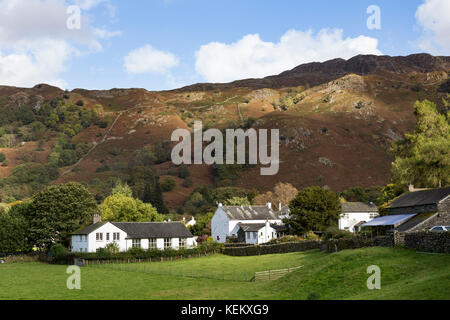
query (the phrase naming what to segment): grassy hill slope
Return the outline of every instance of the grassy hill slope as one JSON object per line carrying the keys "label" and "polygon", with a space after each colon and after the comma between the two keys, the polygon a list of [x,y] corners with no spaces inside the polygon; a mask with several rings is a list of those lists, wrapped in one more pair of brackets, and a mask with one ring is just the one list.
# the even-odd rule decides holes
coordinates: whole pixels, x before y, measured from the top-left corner
{"label": "grassy hill slope", "polygon": [[[65,266],[48,265],[37,263],[0,264],[1,299],[129,299],[133,300],[160,299],[303,299],[314,296],[324,299],[450,299],[450,255],[440,255],[422,254],[402,249],[382,248],[374,247],[328,254],[316,251],[248,257],[234,257],[219,255],[180,261],[145,264],[146,268],[143,273],[144,264],[132,264],[129,271],[117,270],[105,265],[82,268],[81,280],[82,290],[67,290],[66,285],[67,275]],[[235,272],[250,276],[255,271],[301,266],[302,268],[276,281],[268,282],[251,282],[240,280],[222,280],[190,277],[189,274],[202,275],[222,274],[231,275]],[[381,290],[368,290],[365,284],[369,275],[365,272],[369,265],[378,265],[381,269]],[[183,271],[184,276],[175,275]]]}

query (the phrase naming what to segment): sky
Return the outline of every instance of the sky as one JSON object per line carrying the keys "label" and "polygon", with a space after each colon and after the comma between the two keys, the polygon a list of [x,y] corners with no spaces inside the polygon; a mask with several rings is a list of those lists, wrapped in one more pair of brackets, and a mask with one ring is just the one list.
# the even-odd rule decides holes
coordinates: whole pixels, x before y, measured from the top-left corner
{"label": "sky", "polygon": [[31,87],[40,83],[46,83],[70,90],[75,88],[96,89],[127,88],[144,88],[148,90],[168,90],[200,82],[227,82],[244,78],[261,77],[277,74],[303,63],[340,58],[348,59],[358,54],[403,55],[425,52],[435,55],[450,55],[450,0],[444,0],[308,0],[116,0],[0,0],[0,85]]}

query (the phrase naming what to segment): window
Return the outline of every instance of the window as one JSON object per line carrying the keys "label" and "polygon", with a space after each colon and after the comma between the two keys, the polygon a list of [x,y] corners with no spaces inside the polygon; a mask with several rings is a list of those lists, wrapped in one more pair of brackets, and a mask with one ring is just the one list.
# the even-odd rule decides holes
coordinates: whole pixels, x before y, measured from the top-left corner
{"label": "window", "polygon": [[164,249],[172,248],[171,247],[171,238],[164,238]]}
{"label": "window", "polygon": [[115,241],[119,241],[120,239],[120,233],[116,232],[118,233],[113,233],[113,240]]}
{"label": "window", "polygon": [[103,241],[103,233],[96,233],[96,240],[99,241]]}
{"label": "window", "polygon": [[252,236],[254,240],[255,239],[257,238],[257,232],[252,232]]}
{"label": "window", "polygon": [[157,239],[153,238],[149,239],[149,249],[157,249]]}
{"label": "window", "polygon": [[87,242],[88,240],[88,236],[86,235],[84,235],[84,241]]}
{"label": "window", "polygon": [[184,238],[179,238],[179,248],[184,248],[182,249],[186,248],[186,239]]}
{"label": "window", "polygon": [[141,239],[132,239],[132,245],[133,249],[134,247],[139,248],[141,247]]}
{"label": "window", "polygon": [[109,241],[110,239],[110,233],[106,233],[106,241]]}

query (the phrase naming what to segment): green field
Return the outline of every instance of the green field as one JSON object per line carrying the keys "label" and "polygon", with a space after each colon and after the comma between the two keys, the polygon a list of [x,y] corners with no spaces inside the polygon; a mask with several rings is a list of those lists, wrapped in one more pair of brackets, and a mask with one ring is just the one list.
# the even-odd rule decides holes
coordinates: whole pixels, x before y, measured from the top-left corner
{"label": "green field", "polygon": [[[66,285],[67,275],[65,266],[36,263],[17,263],[0,265],[0,299],[129,299],[133,300],[152,299],[304,299],[313,296],[323,299],[450,299],[450,255],[423,254],[401,249],[375,247],[355,250],[347,250],[331,254],[315,251],[248,257],[233,257],[220,255],[169,262],[159,262],[124,265],[103,265],[83,267],[81,273],[81,290],[67,290]],[[255,282],[247,281],[255,271],[293,267],[302,266],[302,268],[287,275],[277,281]],[[369,276],[365,271],[369,265],[378,265],[381,269],[381,290],[367,290],[366,281]]]}

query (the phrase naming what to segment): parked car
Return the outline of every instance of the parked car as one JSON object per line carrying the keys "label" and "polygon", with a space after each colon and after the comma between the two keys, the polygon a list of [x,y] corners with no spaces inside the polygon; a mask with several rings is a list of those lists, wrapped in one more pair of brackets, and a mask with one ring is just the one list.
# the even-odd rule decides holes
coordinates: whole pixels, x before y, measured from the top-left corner
{"label": "parked car", "polygon": [[428,230],[431,232],[439,232],[450,231],[450,226],[435,226]]}

